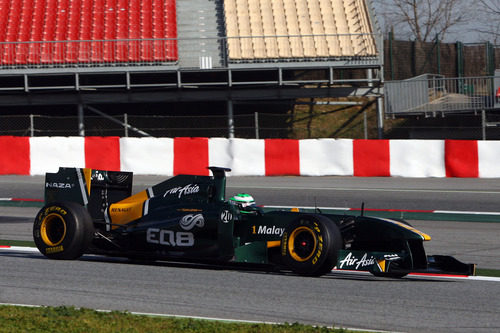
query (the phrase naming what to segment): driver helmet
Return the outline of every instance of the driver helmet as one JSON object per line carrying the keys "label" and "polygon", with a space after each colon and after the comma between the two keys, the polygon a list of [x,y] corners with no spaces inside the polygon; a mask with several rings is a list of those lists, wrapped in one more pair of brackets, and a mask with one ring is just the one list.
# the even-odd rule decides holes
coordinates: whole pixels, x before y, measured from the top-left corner
{"label": "driver helmet", "polygon": [[235,206],[242,213],[251,213],[255,211],[257,209],[254,198],[250,195],[245,193],[238,193],[229,199],[229,203]]}

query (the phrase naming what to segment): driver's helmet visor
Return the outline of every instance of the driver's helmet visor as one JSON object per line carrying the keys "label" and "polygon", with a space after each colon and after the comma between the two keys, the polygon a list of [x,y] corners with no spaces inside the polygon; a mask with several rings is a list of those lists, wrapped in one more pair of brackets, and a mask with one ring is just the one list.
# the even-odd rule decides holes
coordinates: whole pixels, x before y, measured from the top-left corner
{"label": "driver's helmet visor", "polygon": [[230,198],[229,202],[239,207],[240,209],[248,207],[255,206],[255,201],[251,195],[242,193],[240,193]]}

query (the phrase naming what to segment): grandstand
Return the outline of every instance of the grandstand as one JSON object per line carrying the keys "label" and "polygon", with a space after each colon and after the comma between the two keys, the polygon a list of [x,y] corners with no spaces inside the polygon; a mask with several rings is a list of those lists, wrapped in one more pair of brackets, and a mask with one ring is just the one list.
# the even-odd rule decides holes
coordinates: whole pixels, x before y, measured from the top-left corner
{"label": "grandstand", "polygon": [[[265,99],[272,100],[295,99],[300,97],[379,96],[383,65],[382,39],[372,12],[370,0],[96,0],[0,0],[0,106],[71,105],[86,105],[154,102],[161,103],[211,100],[228,101],[228,112],[232,107],[232,102]],[[340,76],[338,70],[358,70],[355,75]]]}
{"label": "grandstand", "polygon": [[0,30],[1,50],[1,64],[22,66],[50,64],[123,63],[131,63],[157,61],[177,61],[176,21],[175,0],[161,1],[144,0],[140,1],[115,0],[10,0],[0,2],[0,20],[6,28]]}

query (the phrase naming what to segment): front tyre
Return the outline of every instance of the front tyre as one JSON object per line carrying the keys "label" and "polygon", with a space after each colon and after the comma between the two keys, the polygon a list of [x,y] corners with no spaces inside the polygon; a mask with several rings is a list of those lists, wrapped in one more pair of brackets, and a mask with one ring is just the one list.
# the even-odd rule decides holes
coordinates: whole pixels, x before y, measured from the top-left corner
{"label": "front tyre", "polygon": [[281,240],[281,254],[284,264],[294,272],[300,275],[311,276],[319,276],[327,273],[331,271],[337,262],[338,251],[341,249],[343,244],[340,232],[336,224],[329,219],[321,215],[313,214],[301,216],[286,227]]}
{"label": "front tyre", "polygon": [[33,235],[35,243],[40,252],[49,258],[69,260],[79,258],[87,249],[93,237],[94,231],[92,219],[86,208],[76,203],[70,202],[62,202],[60,203],[52,203],[42,208],[38,213],[35,219],[33,229]]}

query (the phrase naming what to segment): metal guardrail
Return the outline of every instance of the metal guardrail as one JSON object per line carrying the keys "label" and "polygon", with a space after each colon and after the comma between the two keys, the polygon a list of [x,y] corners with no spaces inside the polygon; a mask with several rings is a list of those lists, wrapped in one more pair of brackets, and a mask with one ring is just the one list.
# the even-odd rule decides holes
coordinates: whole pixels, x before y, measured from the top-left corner
{"label": "metal guardrail", "polygon": [[439,75],[427,74],[421,76],[401,81],[386,81],[384,85],[385,99],[385,111],[386,115],[416,115],[435,116],[447,113],[474,112],[500,109],[500,96],[498,96],[500,85],[500,77],[496,76],[476,77],[445,78]]}
{"label": "metal guardrail", "polygon": [[[0,75],[4,70],[21,69],[50,69],[59,68],[86,69],[105,66],[151,66],[174,65],[180,67],[200,69],[227,68],[230,63],[278,63],[322,61],[322,62],[347,61],[353,65],[371,62],[382,64],[383,36],[378,34],[323,34],[318,35],[279,36],[275,35],[231,37],[176,38],[140,39],[91,40],[2,42],[0,42]],[[314,48],[306,50],[302,44],[307,40]],[[230,51],[228,45],[234,46]],[[340,46],[345,46],[343,51]]]}
{"label": "metal guardrail", "polygon": [[70,67],[68,68],[108,66],[119,64],[142,65],[157,65],[174,63],[178,60],[177,40],[172,38],[164,38],[160,39],[131,39],[109,40],[81,40],[59,41],[30,41],[0,42],[0,70],[32,68],[33,69]]}
{"label": "metal guardrail", "polygon": [[[226,87],[256,85],[339,84],[353,84],[364,86],[379,84],[383,78],[379,75],[375,78],[367,77],[343,78],[334,71],[345,68],[380,69],[383,63],[383,36],[378,34],[345,34],[341,35],[307,35],[300,38],[320,36],[339,39],[372,38],[376,43],[377,54],[373,55],[361,49],[352,56],[325,56],[319,51],[314,57],[270,58],[249,57],[233,58],[229,57],[228,40],[234,40],[247,45],[252,45],[252,40],[262,40],[262,36],[244,37],[157,39],[131,39],[90,41],[26,42],[0,42],[0,91],[5,92],[10,91],[71,90],[76,91],[102,89],[180,88],[187,87],[215,86]],[[278,43],[282,38],[289,43],[297,43],[297,36],[265,36]],[[321,74],[307,75],[315,71]],[[260,56],[269,54],[264,52]]]}

